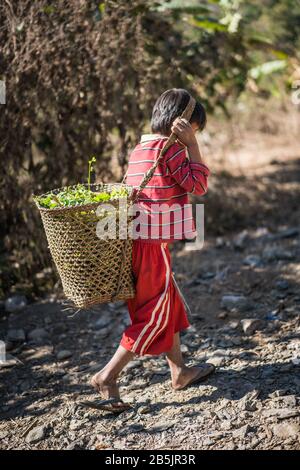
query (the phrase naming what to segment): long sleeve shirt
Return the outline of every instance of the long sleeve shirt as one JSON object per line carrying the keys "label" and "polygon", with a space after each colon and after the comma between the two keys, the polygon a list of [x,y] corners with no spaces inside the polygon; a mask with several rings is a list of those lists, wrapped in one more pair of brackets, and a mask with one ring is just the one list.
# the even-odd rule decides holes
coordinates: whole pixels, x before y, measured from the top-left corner
{"label": "long sleeve shirt", "polygon": [[[187,147],[176,141],[168,150],[159,164],[152,178],[139,196],[138,205],[140,212],[136,220],[135,231],[135,238],[145,239],[150,242],[171,242],[182,239],[193,239],[197,235],[193,219],[191,205],[188,199],[188,194],[201,195],[206,194],[208,187],[208,178],[211,170],[204,164],[191,162],[188,153]],[[143,134],[139,143],[130,154],[126,183],[138,188],[144,176],[145,172],[149,170],[158,156],[168,137],[157,134]]]}

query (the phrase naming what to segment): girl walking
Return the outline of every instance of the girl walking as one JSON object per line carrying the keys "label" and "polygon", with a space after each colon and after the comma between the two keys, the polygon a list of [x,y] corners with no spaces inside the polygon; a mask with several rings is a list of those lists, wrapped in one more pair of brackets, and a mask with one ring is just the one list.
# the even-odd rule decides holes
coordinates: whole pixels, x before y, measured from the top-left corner
{"label": "girl walking", "polygon": [[[152,134],[144,134],[130,156],[126,183],[138,188],[145,174],[154,164],[171,133],[176,134],[177,140],[168,149],[160,161],[150,181],[139,195],[138,204],[144,216],[139,223],[139,235],[133,242],[133,269],[136,285],[136,296],[127,302],[131,323],[124,332],[118,349],[105,367],[92,377],[91,384],[106,400],[102,405],[104,409],[119,412],[131,407],[120,398],[117,380],[122,369],[136,356],[165,354],[170,368],[172,386],[174,390],[182,390],[191,384],[207,378],[214,370],[214,365],[207,363],[200,364],[193,367],[186,366],[182,357],[179,332],[190,326],[184,304],[173,280],[170,256],[168,245],[177,240],[191,238],[196,235],[192,213],[186,210],[188,202],[188,194],[202,195],[207,192],[209,169],[203,160],[195,135],[195,131],[202,131],[206,124],[206,113],[201,103],[194,100],[185,89],[169,89],[158,98],[153,109],[151,124]],[[188,105],[194,108],[189,121],[179,118]]]}

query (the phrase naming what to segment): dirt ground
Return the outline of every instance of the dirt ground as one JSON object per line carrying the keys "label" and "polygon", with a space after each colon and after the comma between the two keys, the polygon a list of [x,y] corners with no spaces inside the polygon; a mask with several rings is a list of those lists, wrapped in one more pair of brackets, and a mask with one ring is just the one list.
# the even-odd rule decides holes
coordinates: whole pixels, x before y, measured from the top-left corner
{"label": "dirt ground", "polygon": [[[182,336],[183,352],[188,364],[196,364],[203,361],[212,362],[217,366],[216,374],[204,382],[176,392],[171,389],[169,371],[164,357],[137,357],[123,372],[120,379],[122,397],[132,404],[132,409],[117,415],[81,405],[83,399],[96,404],[99,398],[87,383],[91,375],[103,366],[113,353],[129,320],[125,304],[104,305],[70,318],[61,300],[51,296],[13,313],[0,312],[0,339],[6,342],[9,362],[0,367],[1,391],[0,414],[0,449],[287,449],[300,449],[300,228],[299,220],[300,182],[300,151],[286,144],[281,147],[270,142],[263,147],[259,168],[243,156],[243,164],[230,179],[224,178],[224,205],[238,205],[236,232],[218,236],[206,236],[204,249],[191,253],[180,243],[172,249],[174,272],[191,309],[191,327]],[[214,211],[214,198],[207,197],[205,212],[209,222],[210,207]],[[212,178],[212,189],[222,183]],[[248,218],[242,218],[243,209]],[[222,165],[222,157],[216,164]]]}

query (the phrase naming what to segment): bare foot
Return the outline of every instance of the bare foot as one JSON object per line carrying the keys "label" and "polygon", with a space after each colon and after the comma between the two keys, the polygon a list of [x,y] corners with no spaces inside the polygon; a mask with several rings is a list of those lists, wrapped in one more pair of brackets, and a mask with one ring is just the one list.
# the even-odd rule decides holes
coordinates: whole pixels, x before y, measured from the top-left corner
{"label": "bare foot", "polygon": [[115,398],[118,401],[112,404],[110,405],[115,409],[121,410],[130,408],[130,405],[123,402],[120,397],[119,390],[116,379],[107,379],[102,372],[98,372],[100,373],[95,374],[90,381],[90,385],[92,385],[96,391],[100,393],[101,397],[105,399]]}
{"label": "bare foot", "polygon": [[189,367],[185,366],[180,372],[181,373],[172,375],[172,386],[174,390],[181,390],[185,388],[189,385],[197,382],[206,378],[214,372],[215,368],[212,364],[206,363],[196,367]]}
{"label": "bare foot", "polygon": [[97,391],[106,399],[111,398],[120,398],[119,391],[116,380],[112,379],[108,380],[100,371],[99,373],[95,374],[90,381],[90,383],[95,389]]}

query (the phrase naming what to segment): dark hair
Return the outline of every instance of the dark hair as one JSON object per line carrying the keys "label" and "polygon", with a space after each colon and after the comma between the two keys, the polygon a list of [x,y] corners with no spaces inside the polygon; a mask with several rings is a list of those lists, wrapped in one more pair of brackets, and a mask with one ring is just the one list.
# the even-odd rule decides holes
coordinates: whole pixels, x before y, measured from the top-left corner
{"label": "dark hair", "polygon": [[[185,89],[177,88],[173,88],[162,93],[155,103],[152,114],[151,125],[152,132],[166,135],[170,135],[173,121],[182,114],[189,101],[190,95]],[[189,123],[197,123],[200,130],[203,130],[206,124],[206,110],[200,102],[197,101]]]}

